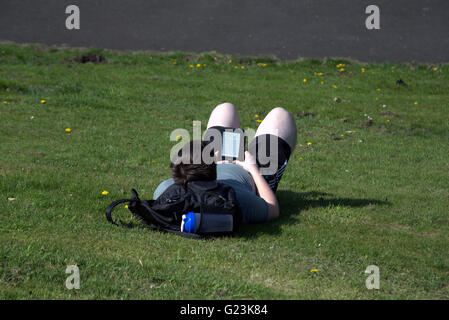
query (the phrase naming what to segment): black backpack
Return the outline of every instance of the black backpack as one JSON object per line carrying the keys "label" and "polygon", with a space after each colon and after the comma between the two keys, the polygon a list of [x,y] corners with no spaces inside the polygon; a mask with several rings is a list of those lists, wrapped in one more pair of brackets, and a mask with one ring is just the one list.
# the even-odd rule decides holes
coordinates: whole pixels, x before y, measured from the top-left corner
{"label": "black backpack", "polygon": [[[177,234],[189,238],[204,238],[209,236],[228,235],[234,233],[238,228],[242,220],[242,214],[236,198],[235,192],[233,188],[225,184],[214,181],[193,181],[186,184],[174,184],[169,187],[155,200],[140,200],[136,190],[132,189],[133,198],[129,199],[123,199],[112,202],[106,210],[106,217],[109,222],[118,225],[112,218],[111,214],[114,207],[121,203],[128,202],[128,208],[135,217],[145,224],[148,228]],[[229,233],[225,233],[210,235],[205,235],[182,232],[180,230],[182,219],[182,215],[192,211],[198,213],[222,213],[232,214],[233,218],[233,231]]]}

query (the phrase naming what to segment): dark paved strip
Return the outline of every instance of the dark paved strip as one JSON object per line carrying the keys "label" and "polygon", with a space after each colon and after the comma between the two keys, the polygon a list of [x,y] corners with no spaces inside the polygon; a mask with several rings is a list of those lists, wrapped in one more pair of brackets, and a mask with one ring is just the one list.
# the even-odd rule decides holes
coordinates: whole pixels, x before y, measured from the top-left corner
{"label": "dark paved strip", "polygon": [[[283,59],[295,59],[299,57],[345,57],[366,61],[402,61],[449,62],[449,1],[445,0],[247,0],[41,0],[0,0],[0,39],[18,42],[25,42],[131,50],[141,49],[163,51],[179,50],[193,52],[215,51],[237,55],[274,55]],[[81,30],[72,31],[65,29],[65,8],[71,4],[79,5],[81,12]],[[365,8],[371,4],[379,5],[381,12],[381,29],[368,31],[365,26]]]}

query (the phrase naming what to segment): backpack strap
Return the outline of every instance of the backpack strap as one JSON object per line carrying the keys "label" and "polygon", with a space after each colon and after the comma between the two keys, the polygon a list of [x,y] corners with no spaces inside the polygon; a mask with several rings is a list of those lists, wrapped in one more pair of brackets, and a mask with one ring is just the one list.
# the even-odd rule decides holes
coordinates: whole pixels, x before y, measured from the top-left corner
{"label": "backpack strap", "polygon": [[127,202],[129,203],[133,199],[121,199],[113,202],[107,207],[106,212],[106,217],[109,222],[113,224],[118,226],[118,225],[112,218],[112,212],[114,208],[118,205],[122,203]]}

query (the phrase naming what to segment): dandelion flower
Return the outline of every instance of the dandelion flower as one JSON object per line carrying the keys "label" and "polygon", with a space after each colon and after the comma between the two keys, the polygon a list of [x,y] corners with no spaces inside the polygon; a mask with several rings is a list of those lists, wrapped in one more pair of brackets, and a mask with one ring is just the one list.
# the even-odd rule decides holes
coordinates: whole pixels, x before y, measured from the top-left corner
{"label": "dandelion flower", "polygon": [[180,135],[179,134],[176,138],[178,141],[182,139],[182,136]]}
{"label": "dandelion flower", "polygon": [[339,87],[337,85],[333,85],[333,89],[334,87],[335,89]]}
{"label": "dandelion flower", "polygon": [[379,92],[382,90],[379,88],[375,89]]}
{"label": "dandelion flower", "polygon": [[418,145],[417,148],[420,149],[421,149],[421,145]]}
{"label": "dandelion flower", "polygon": [[256,122],[261,123],[262,121],[263,120],[257,119]]}
{"label": "dandelion flower", "polygon": [[260,116],[257,114],[255,114],[254,117],[257,118]]}
{"label": "dandelion flower", "polygon": [[299,161],[302,161],[304,159],[301,157],[299,157]]}
{"label": "dandelion flower", "polygon": [[46,102],[47,101],[43,99],[40,101],[41,104],[45,104]]}
{"label": "dandelion flower", "polygon": [[414,105],[418,105],[418,101],[416,101],[415,100]]}
{"label": "dandelion flower", "polygon": [[128,209],[128,205],[125,205],[124,208],[127,209]]}
{"label": "dandelion flower", "polygon": [[229,58],[228,63],[232,63],[232,60],[230,59]]}
{"label": "dandelion flower", "polygon": [[388,123],[390,123],[390,120],[388,119],[385,121]]}
{"label": "dandelion flower", "polygon": [[201,64],[197,64],[196,67],[199,68],[201,67]]}
{"label": "dandelion flower", "polygon": [[307,146],[311,146],[313,144],[311,142],[307,142]]}
{"label": "dandelion flower", "polygon": [[439,68],[435,67],[434,66],[433,71],[438,71],[438,69]]}
{"label": "dandelion flower", "polygon": [[71,132],[71,129],[70,128],[66,128],[65,131],[67,132]]}
{"label": "dandelion flower", "polygon": [[345,70],[346,69],[343,68],[339,69],[339,72],[344,72]]}
{"label": "dandelion flower", "polygon": [[365,72],[365,68],[361,68],[361,72],[364,73]]}
{"label": "dandelion flower", "polygon": [[266,67],[268,65],[265,63],[264,62],[263,67]]}
{"label": "dandelion flower", "polygon": [[105,190],[105,191],[102,192],[102,195],[108,195],[109,193],[109,192]]}
{"label": "dandelion flower", "polygon": [[178,61],[173,61],[173,65],[174,63],[176,66],[177,62]]}
{"label": "dandelion flower", "polygon": [[324,83],[324,81],[321,81],[320,84],[323,85]]}
{"label": "dandelion flower", "polygon": [[191,64],[190,63],[189,68],[193,68],[195,67]]}
{"label": "dandelion flower", "polygon": [[318,269],[311,269],[310,272],[315,273],[319,272],[318,271]]}
{"label": "dandelion flower", "polygon": [[245,67],[243,66],[241,66],[241,69],[245,69]]}
{"label": "dandelion flower", "polygon": [[304,77],[303,82],[306,83],[307,81],[306,77],[305,79]]}

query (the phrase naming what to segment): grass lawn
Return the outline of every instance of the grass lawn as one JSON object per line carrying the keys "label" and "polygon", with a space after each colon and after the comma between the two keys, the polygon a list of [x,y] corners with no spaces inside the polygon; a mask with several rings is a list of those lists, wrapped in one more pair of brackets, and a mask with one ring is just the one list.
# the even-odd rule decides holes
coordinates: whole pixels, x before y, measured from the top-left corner
{"label": "grass lawn", "polygon": [[[0,49],[0,299],[424,299],[449,299],[449,265],[449,65],[409,64],[365,64],[339,59],[304,59],[284,63],[270,58],[238,58],[209,53],[194,55],[184,53],[158,54],[143,52],[120,52],[3,43]],[[234,103],[239,110],[242,127],[257,128],[256,115],[262,118],[274,107],[284,107],[294,114],[298,130],[298,145],[291,157],[277,194],[281,204],[281,217],[273,223],[245,225],[236,237],[198,241],[138,228],[117,228],[106,221],[104,211],[110,201],[131,196],[130,189],[135,188],[143,198],[150,199],[159,182],[169,177],[169,151],[176,142],[169,139],[172,129],[185,128],[192,132],[192,120],[202,120],[203,131],[213,106],[226,101]],[[80,290],[68,290],[65,286],[67,265],[76,264],[80,271]],[[371,265],[379,266],[380,290],[367,290],[365,269]],[[73,59],[86,52],[103,54],[106,63],[79,63]],[[132,219],[122,206],[116,214],[124,219]]]}

